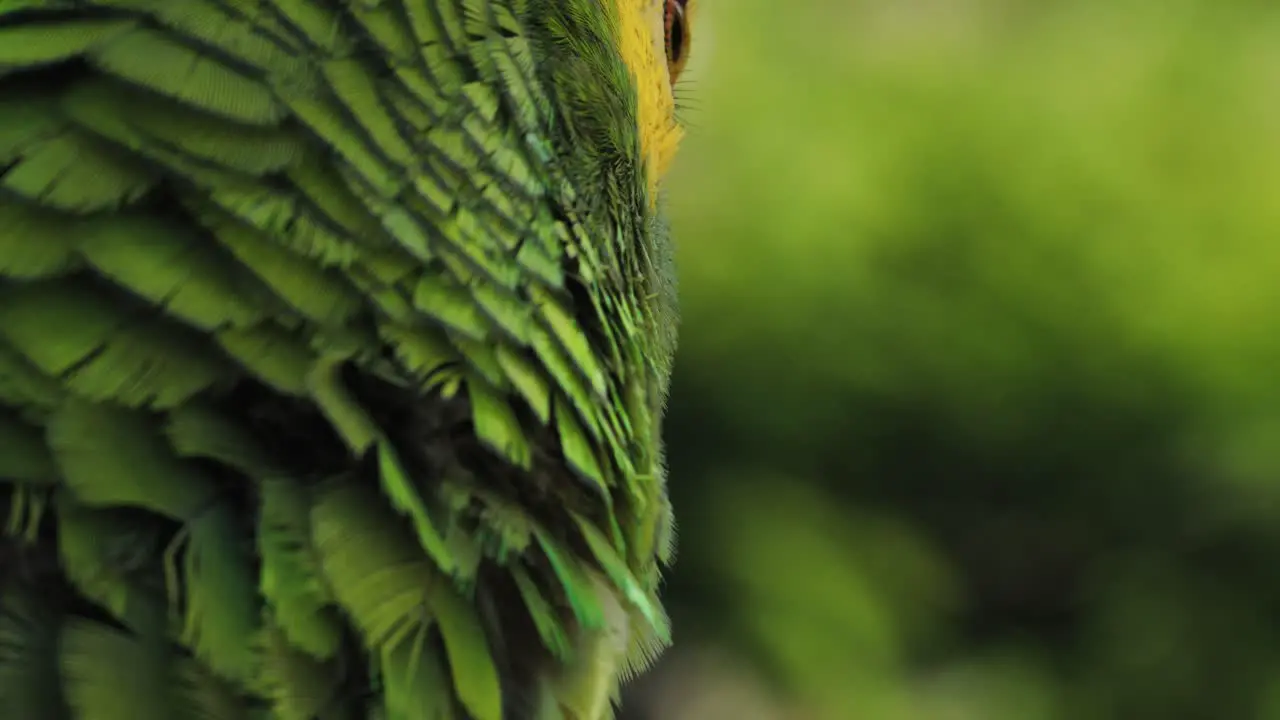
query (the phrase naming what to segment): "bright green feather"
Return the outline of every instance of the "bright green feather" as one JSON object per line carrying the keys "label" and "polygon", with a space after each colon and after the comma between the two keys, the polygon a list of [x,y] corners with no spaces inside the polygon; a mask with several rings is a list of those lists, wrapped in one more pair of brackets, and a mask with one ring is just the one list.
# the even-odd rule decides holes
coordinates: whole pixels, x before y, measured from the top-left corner
{"label": "bright green feather", "polygon": [[95,720],[278,719],[600,720],[623,671],[652,657],[670,637],[656,591],[670,527],[657,435],[674,345],[674,289],[665,227],[653,209],[637,124],[637,89],[619,52],[613,4],[593,0],[0,0],[0,487],[11,535],[0,540],[0,716]]}

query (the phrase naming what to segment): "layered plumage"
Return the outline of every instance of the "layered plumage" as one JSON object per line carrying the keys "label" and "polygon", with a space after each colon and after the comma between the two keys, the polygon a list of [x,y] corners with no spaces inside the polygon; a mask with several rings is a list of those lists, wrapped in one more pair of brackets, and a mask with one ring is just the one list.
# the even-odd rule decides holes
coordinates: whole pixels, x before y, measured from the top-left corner
{"label": "layered plumage", "polygon": [[657,209],[657,182],[680,133],[670,112],[662,45],[638,44],[665,6],[640,0],[0,0],[0,491],[9,512],[0,548],[0,717],[33,719],[434,718],[595,720],[608,714],[618,675],[649,660],[669,639],[656,588],[673,529],[662,473],[659,426],[675,341],[675,304],[670,245]]}

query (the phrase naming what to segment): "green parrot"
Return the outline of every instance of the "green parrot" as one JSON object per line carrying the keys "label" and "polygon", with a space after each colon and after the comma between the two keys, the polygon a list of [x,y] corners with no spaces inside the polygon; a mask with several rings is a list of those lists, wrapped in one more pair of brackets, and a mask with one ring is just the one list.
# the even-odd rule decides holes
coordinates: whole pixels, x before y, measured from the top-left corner
{"label": "green parrot", "polygon": [[675,529],[665,488],[660,429],[677,333],[672,244],[661,211],[661,181],[682,137],[671,88],[689,53],[692,6],[684,0],[0,0],[0,496],[8,517],[0,547],[0,717],[25,720],[336,719],[596,720],[611,717],[620,682],[649,663],[670,640],[658,590],[661,568],[670,563]]}

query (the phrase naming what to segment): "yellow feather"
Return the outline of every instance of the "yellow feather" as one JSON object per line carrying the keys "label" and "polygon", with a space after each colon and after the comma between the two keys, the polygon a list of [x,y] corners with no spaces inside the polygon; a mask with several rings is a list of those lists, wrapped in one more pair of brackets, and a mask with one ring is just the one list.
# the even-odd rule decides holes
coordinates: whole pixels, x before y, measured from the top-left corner
{"label": "yellow feather", "polygon": [[620,53],[635,79],[639,97],[638,116],[642,156],[645,162],[650,201],[656,202],[657,188],[670,166],[684,133],[675,116],[675,105],[666,58],[663,14],[664,0],[615,0],[618,8]]}

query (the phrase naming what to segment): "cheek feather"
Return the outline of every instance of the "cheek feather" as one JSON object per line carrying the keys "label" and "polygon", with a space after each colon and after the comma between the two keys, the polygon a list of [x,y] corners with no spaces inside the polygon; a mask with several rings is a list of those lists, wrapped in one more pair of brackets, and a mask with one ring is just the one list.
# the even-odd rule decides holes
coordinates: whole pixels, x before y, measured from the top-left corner
{"label": "cheek feather", "polygon": [[638,94],[638,121],[642,156],[645,163],[651,202],[656,202],[657,187],[670,165],[683,135],[683,130],[676,121],[670,71],[666,55],[666,0],[616,0],[618,11],[620,52],[636,83]]}

